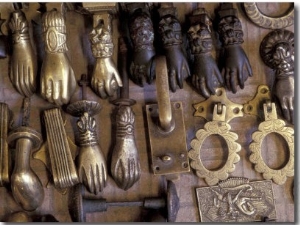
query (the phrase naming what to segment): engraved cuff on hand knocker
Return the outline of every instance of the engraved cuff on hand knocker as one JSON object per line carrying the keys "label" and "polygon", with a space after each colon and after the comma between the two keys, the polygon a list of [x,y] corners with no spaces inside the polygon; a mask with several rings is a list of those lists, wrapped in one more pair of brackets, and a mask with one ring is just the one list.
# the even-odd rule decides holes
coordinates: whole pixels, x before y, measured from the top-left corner
{"label": "engraved cuff on hand knocker", "polygon": [[[203,129],[198,130],[196,134],[196,139],[192,140],[191,145],[192,149],[189,151],[188,155],[191,160],[190,166],[195,169],[198,177],[204,178],[207,184],[211,186],[217,184],[220,180],[224,180],[228,178],[228,173],[233,172],[235,168],[235,164],[240,160],[240,156],[237,154],[241,149],[241,145],[235,142],[238,138],[238,135],[235,133],[230,131],[231,127],[225,120],[226,110],[226,106],[219,103],[214,105],[213,121],[207,122]],[[201,157],[201,148],[206,138],[212,135],[218,135],[222,136],[225,140],[227,144],[228,148],[228,156],[227,160],[225,164],[221,169],[215,170],[208,170],[203,164]]]}
{"label": "engraved cuff on hand knocker", "polygon": [[[260,124],[257,131],[252,134],[253,141],[249,147],[252,153],[249,158],[251,162],[255,164],[255,170],[260,173],[262,173],[265,179],[272,179],[275,183],[280,185],[284,184],[287,178],[294,176],[294,129],[290,127],[286,127],[286,123],[282,120],[277,118],[277,114],[275,104],[269,101],[263,105],[265,117],[265,121]],[[276,133],[283,137],[287,144],[289,152],[289,157],[288,161],[283,168],[279,169],[272,169],[265,163],[263,158],[261,154],[262,150],[262,144],[266,136],[272,133]]]}

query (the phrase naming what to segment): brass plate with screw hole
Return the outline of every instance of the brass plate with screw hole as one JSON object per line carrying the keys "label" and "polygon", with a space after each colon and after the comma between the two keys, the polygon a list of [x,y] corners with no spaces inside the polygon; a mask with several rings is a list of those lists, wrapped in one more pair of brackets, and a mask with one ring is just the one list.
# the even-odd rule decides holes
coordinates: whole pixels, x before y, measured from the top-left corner
{"label": "brass plate with screw hole", "polygon": [[158,175],[163,175],[186,172],[190,172],[190,168],[187,153],[186,135],[184,122],[183,117],[182,102],[171,102],[172,114],[175,123],[175,127],[172,131],[167,133],[161,130],[158,125],[159,118],[158,117],[158,105],[156,104],[146,105],[146,109],[148,128],[150,142],[153,174]]}

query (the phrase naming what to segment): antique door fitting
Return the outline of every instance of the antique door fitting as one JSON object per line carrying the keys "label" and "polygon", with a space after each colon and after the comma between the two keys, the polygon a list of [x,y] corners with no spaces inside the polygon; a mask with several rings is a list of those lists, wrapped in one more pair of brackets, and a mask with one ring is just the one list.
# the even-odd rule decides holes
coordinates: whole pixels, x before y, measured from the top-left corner
{"label": "antique door fitting", "polygon": [[211,121],[213,119],[213,115],[214,114],[210,113],[214,111],[215,104],[221,103],[222,104],[226,106],[225,121],[226,122],[228,123],[233,119],[237,117],[243,117],[243,105],[232,102],[231,100],[227,98],[227,96],[225,88],[217,88],[215,94],[210,96],[209,98],[202,102],[194,104],[193,106],[195,109],[194,116],[197,117],[201,117],[207,120],[207,121]]}
{"label": "antique door fitting", "polygon": [[128,22],[129,31],[132,44],[133,48],[133,52],[131,56],[130,71],[130,77],[134,83],[142,87],[144,86],[144,82],[151,84],[155,77],[155,69],[153,63],[154,57],[156,53],[153,45],[154,39],[154,30],[152,21],[150,15],[150,11],[151,5],[148,3],[137,2],[135,3],[121,3],[121,8],[127,15],[129,17]]}
{"label": "antique door fitting", "polygon": [[173,5],[173,3],[161,3],[160,6],[161,6],[158,10],[159,16],[160,18],[158,26],[158,30],[160,35],[164,50],[164,55],[166,56],[170,88],[172,92],[176,92],[177,86],[181,89],[183,88],[183,81],[190,75],[190,71],[189,66],[181,45],[183,42],[181,26],[180,22],[177,17],[177,9]]}
{"label": "antique door fitting", "polygon": [[[276,17],[269,16],[264,13],[261,12],[256,2],[245,2],[247,3],[243,3],[246,14],[251,21],[258,26],[269,29],[281,29],[286,27],[291,26],[294,24],[294,5],[289,9],[287,13],[282,16]],[[290,3],[293,4],[295,3]]]}
{"label": "antique door fitting", "polygon": [[43,38],[45,46],[45,53],[42,65],[41,72],[41,96],[49,102],[59,106],[63,105],[68,103],[75,90],[76,86],[75,74],[66,53],[68,50],[66,40],[67,30],[64,16],[63,3],[60,9],[55,8],[51,10],[44,13],[42,18],[42,22]]}
{"label": "antique door fitting", "polygon": [[86,100],[87,95],[86,92],[86,86],[88,85],[88,81],[87,76],[83,74],[79,83],[82,88],[82,100],[74,102],[67,107],[66,111],[70,114],[76,117],[80,117],[77,122],[77,127],[79,131],[79,153],[76,160],[78,176],[79,176],[79,182],[84,184],[91,193],[97,194],[103,190],[106,185],[107,177],[107,169],[105,156],[101,150],[97,136],[96,129],[96,120],[92,117],[99,113],[101,109],[99,102]]}
{"label": "antique door fitting", "polygon": [[107,211],[108,207],[142,207],[146,209],[155,209],[163,212],[166,222],[175,222],[180,205],[175,184],[171,181],[167,181],[167,189],[166,194],[160,197],[147,197],[140,201],[116,202],[107,202],[106,199],[100,199],[84,198],[84,189],[82,185],[78,185],[73,188],[69,196],[69,210],[71,218],[75,222],[86,222],[86,213],[98,212],[102,212]]}
{"label": "antique door fitting", "polygon": [[10,160],[8,148],[7,138],[8,130],[10,129],[13,122],[12,117],[12,113],[7,104],[2,102],[0,102],[0,187],[1,187],[10,182]]}
{"label": "antique door fitting", "polygon": [[275,220],[276,218],[275,198],[271,181],[256,181],[250,182],[249,179],[240,177],[233,177],[219,182],[217,186],[196,188],[196,192],[201,222],[249,222],[267,221]]}
{"label": "antique door fitting", "polygon": [[83,3],[83,7],[93,15],[93,29],[89,35],[91,43],[92,53],[96,60],[92,74],[91,83],[91,87],[94,92],[103,99],[114,96],[115,92],[122,86],[122,82],[120,78],[119,73],[112,58],[114,46],[113,42],[112,31],[112,16],[117,13],[117,3]]}
{"label": "antique door fitting", "polygon": [[15,159],[14,168],[13,172],[11,176],[11,187],[13,196],[16,201],[24,210],[29,211],[33,211],[41,205],[44,199],[44,192],[43,187],[38,176],[34,172],[30,166],[31,151],[39,149],[42,143],[42,138],[41,134],[32,128],[29,127],[30,103],[30,98],[24,98],[23,105],[23,115],[22,126],[19,127],[10,132],[8,136],[7,141],[10,147],[16,149],[15,155]]}
{"label": "antique door fitting", "polygon": [[122,36],[119,40],[119,70],[122,77],[122,81],[123,85],[120,92],[120,98],[112,102],[117,106],[116,121],[116,143],[115,143],[111,159],[111,173],[113,178],[118,186],[124,190],[127,190],[135,184],[140,178],[141,171],[140,164],[140,160],[138,150],[135,141],[134,134],[134,130],[135,116],[131,106],[135,104],[135,100],[129,98],[129,80],[127,72],[127,50],[126,41]]}
{"label": "antique door fitting", "polygon": [[[238,153],[241,149],[241,145],[235,142],[238,138],[238,135],[235,133],[230,131],[231,127],[226,120],[226,105],[219,103],[214,105],[213,117],[212,121],[207,122],[204,126],[204,129],[199,129],[196,133],[196,139],[191,140],[191,145],[192,149],[188,153],[188,155],[191,160],[190,164],[192,168],[196,170],[197,176],[205,179],[206,183],[209,185],[214,185],[220,181],[228,178],[229,173],[234,171],[236,163],[240,161],[240,157]],[[206,138],[211,135],[218,135],[224,138],[228,147],[228,157],[223,167],[217,170],[210,170],[205,167],[202,161],[201,156],[201,149],[204,142]]]}
{"label": "antique door fitting", "polygon": [[[264,113],[265,117],[265,121],[261,122],[259,126],[257,131],[252,134],[252,138],[253,140],[249,147],[251,151],[250,161],[255,164],[255,170],[258,172],[263,174],[264,179],[271,179],[277,184],[281,185],[285,183],[287,177],[294,177],[294,129],[290,127],[286,127],[286,123],[282,120],[277,118],[277,114],[275,104],[268,100],[263,106]],[[280,169],[273,169],[268,166],[265,162],[263,158],[261,153],[262,149],[262,144],[266,136],[272,133],[276,133],[283,137],[288,147],[289,155],[287,163]]]}
{"label": "antique door fitting", "polygon": [[250,63],[246,54],[241,45],[244,41],[243,36],[242,24],[238,17],[237,9],[233,8],[233,3],[221,3],[220,8],[218,12],[219,19],[218,26],[218,32],[220,36],[220,40],[223,45],[223,52],[219,58],[222,59],[221,64],[221,72],[224,77],[225,84],[228,89],[234,93],[238,92],[237,91],[237,85],[242,89],[244,88],[244,84],[248,78],[252,76],[252,69]]}
{"label": "antique door fitting", "polygon": [[[75,185],[79,182],[76,170],[71,151],[71,147],[65,129],[61,110],[58,108],[52,108],[44,111],[44,119],[47,137],[47,148],[50,162],[50,166],[55,187],[61,190],[71,187]],[[49,163],[45,161],[46,165]]]}
{"label": "antique door fitting", "polygon": [[274,95],[276,96],[279,101],[281,108],[283,116],[287,121],[293,124],[294,122],[294,50],[294,33],[290,31],[286,30],[274,30],[265,36],[260,46],[260,54],[264,63],[269,67],[275,71]]}
{"label": "antique door fitting", "polygon": [[9,24],[9,26],[12,32],[12,53],[10,65],[10,78],[13,85],[18,92],[25,97],[29,97],[33,95],[36,90],[37,61],[37,58],[34,52],[29,32],[29,25],[24,13],[21,9],[16,9],[12,14]]}
{"label": "antique door fitting", "polygon": [[152,162],[152,169],[155,175],[168,175],[181,173],[190,171],[189,162],[187,156],[187,150],[185,128],[183,116],[183,107],[181,102],[170,102],[169,92],[168,77],[166,60],[165,56],[158,56],[155,60],[157,77],[156,78],[156,87],[158,104],[150,104],[146,105],[146,110],[148,127]]}
{"label": "antique door fitting", "polygon": [[195,89],[202,95],[206,98],[209,98],[210,96],[215,94],[216,88],[220,87],[223,83],[223,78],[216,63],[211,54],[213,47],[213,43],[211,34],[211,30],[212,22],[207,12],[204,8],[197,8],[189,18],[190,26],[188,31],[188,35],[190,50],[193,57],[192,82],[191,82]]}

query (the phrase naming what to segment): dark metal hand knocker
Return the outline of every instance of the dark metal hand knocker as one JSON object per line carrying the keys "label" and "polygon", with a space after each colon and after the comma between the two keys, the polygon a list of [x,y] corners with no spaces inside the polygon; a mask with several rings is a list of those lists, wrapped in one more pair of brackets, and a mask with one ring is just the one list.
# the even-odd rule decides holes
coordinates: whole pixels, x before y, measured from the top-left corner
{"label": "dark metal hand knocker", "polygon": [[184,79],[190,75],[190,71],[188,63],[182,49],[181,45],[183,41],[182,38],[180,21],[177,18],[177,10],[172,3],[162,3],[160,9],[158,10],[160,15],[159,28],[159,33],[160,33],[164,49],[164,53],[166,57],[168,70],[169,80],[170,89],[174,92],[176,91],[177,85],[182,89],[183,87],[183,83]]}
{"label": "dark metal hand knocker", "polygon": [[192,84],[196,90],[202,94],[205,98],[209,98],[210,96],[215,94],[216,89],[223,83],[223,79],[216,63],[211,54],[212,48],[211,25],[211,21],[204,8],[200,8],[195,10],[190,18],[191,25],[188,31],[189,43],[190,43],[191,51],[194,57],[193,69],[192,76]]}
{"label": "dark metal hand knocker", "polygon": [[222,59],[221,72],[224,77],[226,86],[230,90],[234,93],[238,92],[237,91],[237,84],[242,89],[244,88],[244,84],[248,77],[252,75],[252,70],[248,58],[241,45],[244,41],[243,38],[243,34],[241,22],[237,16],[237,10],[233,8],[232,3],[222,3],[219,12],[218,12],[220,19],[218,26],[218,31],[220,35],[221,41],[223,44],[223,55],[219,58]]}

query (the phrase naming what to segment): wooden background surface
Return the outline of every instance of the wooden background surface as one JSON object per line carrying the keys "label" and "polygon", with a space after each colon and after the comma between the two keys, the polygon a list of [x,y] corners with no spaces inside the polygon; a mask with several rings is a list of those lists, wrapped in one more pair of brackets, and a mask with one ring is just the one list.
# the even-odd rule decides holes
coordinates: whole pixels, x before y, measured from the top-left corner
{"label": "wooden background surface", "polygon": [[[143,88],[136,86],[130,80],[130,97],[136,100],[137,104],[133,106],[136,120],[135,127],[135,135],[137,147],[140,155],[142,172],[140,180],[131,188],[127,191],[120,190],[109,175],[106,189],[98,195],[105,198],[109,201],[129,201],[140,200],[146,197],[157,196],[164,192],[165,182],[164,178],[160,176],[154,176],[150,167],[150,162],[145,109],[145,104],[157,102],[155,84],[147,85]],[[259,47],[262,40],[271,30],[258,27],[247,19],[241,4],[234,3],[234,7],[238,9],[239,18],[242,23],[244,34],[244,42],[242,46],[247,54],[253,69],[253,76],[246,81],[244,90],[238,89],[237,95],[227,91],[227,95],[230,100],[239,104],[243,104],[252,99],[259,85],[265,84],[272,88],[274,75],[273,71],[263,64],[259,54]],[[71,11],[66,16],[68,34],[67,35],[68,55],[71,61],[77,80],[79,80],[82,73],[87,73],[88,66],[92,66],[94,62],[91,52],[88,36],[91,28],[84,16]],[[32,168],[41,180],[45,193],[45,198],[43,204],[28,215],[39,215],[52,214],[59,222],[70,222],[71,218],[68,212],[68,194],[63,195],[55,189],[49,172],[41,161],[32,158],[30,163]],[[239,135],[238,143],[243,147],[239,153],[241,160],[236,165],[236,169],[230,176],[246,177],[253,181],[263,180],[262,175],[256,172],[249,159],[250,152],[249,145],[252,141],[251,135],[258,127],[260,119],[254,116],[246,115],[241,118],[236,118],[230,122],[233,131]],[[200,222],[195,190],[198,187],[204,187],[208,185],[192,171],[181,175],[179,180],[174,181],[180,200],[180,208],[176,222]],[[186,131],[187,149],[190,149],[190,143],[198,129],[203,128],[206,121],[202,118],[193,116],[194,111],[192,104],[206,100],[194,91],[186,81],[183,89],[170,94],[171,101],[182,101]],[[95,117],[98,129],[98,136],[102,150],[110,163],[109,155],[114,143],[112,142],[114,134],[111,124],[111,118],[114,107],[108,100],[103,100],[98,97],[89,88],[88,93],[89,99],[99,101],[102,106],[101,112]],[[9,56],[5,59],[0,59],[0,101],[7,103],[14,114],[14,128],[21,125],[21,113],[22,97],[13,87],[8,76],[9,70]],[[281,185],[273,184],[277,216],[277,222],[294,222],[293,178],[288,178],[285,184]],[[107,212],[87,214],[87,222],[119,222],[142,221],[142,210],[137,207],[125,208],[109,208]],[[201,155],[205,165],[209,169],[215,169],[224,163],[226,152],[222,139],[213,136],[206,139]],[[281,166],[288,154],[283,148],[284,144],[281,137],[272,134],[263,142],[263,157],[271,167]],[[54,108],[51,104],[42,99],[38,93],[31,98],[32,105],[30,119],[30,125],[37,130],[44,133],[44,127],[41,122],[41,114],[44,109]],[[22,210],[13,199],[10,187],[0,187],[0,221],[4,221],[10,213]],[[190,3],[175,3],[184,33],[188,28],[187,17],[198,4]],[[260,9],[267,14],[273,16],[282,15],[289,7],[289,3],[259,3]],[[77,119],[66,114],[66,129],[69,136],[74,140],[76,135],[75,124]],[[12,3],[0,3],[1,18],[8,19],[12,9]],[[220,3],[204,3],[203,5],[215,23],[215,10]],[[118,20],[114,19],[113,34],[115,45],[117,47],[118,34]],[[81,89],[77,86],[76,92],[70,102],[79,100],[81,96]],[[220,46],[215,44],[214,57],[218,56]],[[117,64],[117,48],[115,46],[114,60]],[[7,35],[7,28],[5,23],[2,27],[3,32]],[[294,31],[294,25],[285,29]]]}

